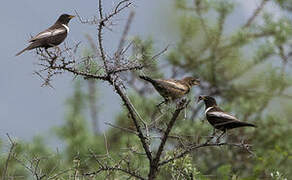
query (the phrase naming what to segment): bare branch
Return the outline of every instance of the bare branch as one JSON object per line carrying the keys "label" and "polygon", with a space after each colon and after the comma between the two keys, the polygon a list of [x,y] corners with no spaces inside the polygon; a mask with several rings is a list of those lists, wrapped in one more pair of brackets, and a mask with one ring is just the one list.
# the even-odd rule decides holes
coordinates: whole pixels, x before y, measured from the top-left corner
{"label": "bare branch", "polygon": [[190,153],[195,150],[204,147],[221,146],[227,145],[230,146],[234,146],[246,149],[249,153],[253,153],[249,150],[250,145],[246,144],[245,145],[242,141],[240,144],[234,143],[227,143],[229,142],[221,143],[209,143],[209,142],[207,139],[206,143],[201,144],[192,146],[188,148],[179,154],[169,159],[163,161],[159,163],[159,166],[162,166],[173,161],[177,159],[179,159]]}
{"label": "bare branch", "polygon": [[120,63],[120,58],[119,58],[123,51],[124,44],[126,40],[127,35],[129,31],[131,23],[133,19],[135,13],[133,12],[135,11],[131,11],[130,15],[129,16],[125,27],[121,38],[119,43],[118,48],[115,53],[116,65],[119,65]]}
{"label": "bare branch", "polygon": [[60,176],[61,176],[61,175],[73,170],[71,167],[70,169],[64,170],[50,177],[48,177],[48,180],[53,179],[53,180]]}
{"label": "bare branch", "polygon": [[44,174],[41,174],[41,170],[39,168],[39,164],[41,160],[40,158],[35,158],[31,160],[26,160],[29,161],[29,165],[26,164],[28,163],[19,159],[15,156],[13,156],[14,159],[26,169],[37,179],[35,180],[40,180],[46,177],[48,175]]}
{"label": "bare branch", "polygon": [[165,48],[153,56],[152,56],[151,60],[155,60],[156,59],[161,55],[167,51],[170,45],[167,45]]}
{"label": "bare branch", "polygon": [[184,99],[183,102],[181,102],[179,106],[174,113],[169,123],[168,123],[166,131],[165,131],[160,144],[154,160],[155,163],[159,163],[158,162],[162,153],[164,147],[168,138],[170,132],[181,111],[182,110],[183,110],[190,101],[189,100],[186,104],[186,102]]}
{"label": "bare branch", "polygon": [[141,129],[141,127],[138,122],[138,119],[133,106],[128,98],[119,86],[115,85],[114,86],[116,91],[119,95],[123,101],[128,110],[138,133],[138,136],[141,142],[146,154],[149,161],[150,161],[150,165],[152,162],[152,155],[148,144],[147,143],[146,138]]}
{"label": "bare branch", "polygon": [[137,131],[136,131],[126,128],[115,125],[114,125],[110,123],[105,122],[105,124],[111,126],[111,127],[119,129],[123,131],[128,132],[133,134],[138,135]]}
{"label": "bare branch", "polygon": [[167,140],[169,136],[169,134],[171,130],[181,111],[182,110],[188,105],[190,101],[186,102],[186,101],[184,98],[179,104],[170,121],[167,126],[166,130],[163,136],[157,152],[155,157],[152,162],[150,172],[149,170],[148,178],[151,179],[155,179],[156,175],[158,171],[159,164],[158,164],[160,160],[161,155]]}
{"label": "bare branch", "polygon": [[103,171],[120,171],[125,173],[131,176],[132,177],[134,177],[142,180],[146,180],[146,179],[137,174],[136,173],[129,170],[124,169],[119,167],[101,167],[101,168],[94,172],[90,173],[87,173],[83,175],[86,176],[91,176],[96,175]]}
{"label": "bare branch", "polygon": [[8,171],[9,162],[11,158],[13,152],[16,145],[16,144],[11,138],[9,134],[7,132],[6,136],[7,136],[9,140],[11,145],[10,147],[8,156],[5,162],[5,164],[2,176],[2,180],[5,180],[6,179],[7,169]]}
{"label": "bare branch", "polygon": [[246,23],[243,27],[244,28],[245,28],[249,27],[252,23],[262,10],[263,9],[265,5],[269,0],[262,0],[261,4],[256,8],[252,15],[248,20]]}
{"label": "bare branch", "polygon": [[140,64],[132,66],[129,67],[129,66],[117,68],[113,70],[108,72],[109,74],[113,74],[127,71],[140,70],[144,68],[144,65]]}
{"label": "bare branch", "polygon": [[90,73],[88,73],[81,71],[78,70],[73,68],[61,66],[53,66],[50,68],[54,69],[65,70],[74,74],[75,75],[79,75],[85,77],[87,79],[93,78],[94,79],[104,80],[104,81],[108,80],[108,77],[106,76],[101,76]]}

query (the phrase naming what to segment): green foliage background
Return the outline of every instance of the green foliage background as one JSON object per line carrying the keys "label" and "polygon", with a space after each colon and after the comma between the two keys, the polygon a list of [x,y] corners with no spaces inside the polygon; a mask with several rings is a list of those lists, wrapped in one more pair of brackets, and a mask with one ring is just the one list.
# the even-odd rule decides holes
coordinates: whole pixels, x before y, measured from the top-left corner
{"label": "green foliage background", "polygon": [[[229,16],[240,16],[236,11],[240,5],[238,1],[224,0],[213,1],[201,0],[194,1],[176,0],[174,11],[172,15],[174,27],[178,28],[179,39],[174,47],[170,48],[164,56],[166,62],[158,61],[142,72],[153,77],[167,77],[180,78],[187,74],[200,77],[202,85],[194,89],[188,97],[192,100],[191,105],[187,110],[187,117],[185,121],[182,115],[173,128],[172,133],[182,135],[191,141],[201,142],[212,132],[212,128],[206,121],[202,121],[204,107],[195,103],[194,97],[200,94],[207,94],[216,97],[221,107],[244,121],[255,123],[259,127],[256,129],[248,128],[235,130],[229,133],[228,141],[235,142],[244,141],[253,145],[253,156],[241,149],[230,147],[208,147],[200,149],[163,167],[158,175],[158,179],[224,179],[284,179],[292,176],[292,140],[291,136],[292,128],[292,94],[291,57],[288,56],[291,51],[292,23],[285,15],[278,18],[263,8],[251,24],[243,24],[229,30]],[[39,167],[46,178],[59,179],[73,179],[76,174],[80,175],[98,170],[99,165],[93,158],[93,154],[103,157],[106,164],[114,164],[122,157],[127,159],[131,167],[139,169],[141,174],[146,176],[148,169],[148,163],[146,158],[136,154],[142,151],[139,139],[134,135],[111,127],[103,134],[94,135],[86,111],[88,107],[88,93],[84,88],[86,80],[77,80],[75,88],[75,92],[66,103],[64,124],[51,131],[65,146],[59,150],[51,149],[46,143],[46,137],[36,137],[30,142],[17,141],[14,157],[9,161],[8,176],[17,179],[31,179],[32,175],[24,165],[39,163]],[[128,83],[130,97],[142,118],[146,121],[151,122],[151,115],[155,110],[155,106],[161,99],[158,94],[154,92],[152,88],[137,79],[137,73],[124,75],[133,82]],[[133,59],[139,57],[142,63],[148,63],[155,51],[153,40],[135,37],[132,53]],[[133,125],[127,114],[127,110],[123,108],[113,122],[117,125],[133,129]],[[126,179],[128,176],[120,172],[105,172],[95,176],[87,176],[88,179]],[[175,140],[169,140],[166,152],[165,159],[173,156],[182,150]],[[9,150],[2,143],[7,140],[3,139],[0,142],[1,153],[0,158],[0,174],[2,175]],[[280,6],[282,14],[289,14],[292,6],[291,1],[287,0],[269,2]],[[162,117],[157,126],[164,127],[164,123],[169,120],[174,107],[164,107],[166,115]],[[155,139],[151,147],[155,148]],[[102,100],[99,96],[96,101]],[[106,151],[106,142],[109,152]]]}

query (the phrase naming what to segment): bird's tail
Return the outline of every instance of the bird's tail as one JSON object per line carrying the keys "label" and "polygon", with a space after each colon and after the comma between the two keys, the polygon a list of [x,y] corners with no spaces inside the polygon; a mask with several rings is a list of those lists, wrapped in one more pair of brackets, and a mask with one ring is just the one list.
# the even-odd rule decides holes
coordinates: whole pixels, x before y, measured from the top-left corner
{"label": "bird's tail", "polygon": [[24,52],[28,50],[30,50],[36,48],[41,46],[39,46],[40,44],[36,42],[34,42],[32,43],[24,49],[17,53],[15,56],[18,56]]}
{"label": "bird's tail", "polygon": [[250,127],[256,127],[256,125],[249,123],[236,120],[237,121],[227,121],[222,123],[214,124],[215,128],[221,129],[222,128],[231,129],[236,128],[249,126]]}
{"label": "bird's tail", "polygon": [[147,76],[139,76],[140,78],[151,83],[155,83],[155,80],[154,80]]}
{"label": "bird's tail", "polygon": [[243,127],[244,126],[257,127],[256,125],[250,123],[242,122]]}
{"label": "bird's tail", "polygon": [[15,56],[18,56],[27,50],[28,50],[28,47],[26,47],[26,48],[17,53]]}
{"label": "bird's tail", "polygon": [[256,125],[250,123],[239,121],[237,121],[230,124],[231,129],[232,128],[243,127],[247,126],[252,127],[256,127]]}

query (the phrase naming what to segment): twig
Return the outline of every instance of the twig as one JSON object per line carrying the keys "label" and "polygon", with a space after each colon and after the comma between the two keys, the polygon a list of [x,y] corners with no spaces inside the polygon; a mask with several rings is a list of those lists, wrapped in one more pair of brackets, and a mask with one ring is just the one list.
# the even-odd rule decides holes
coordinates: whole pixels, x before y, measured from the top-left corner
{"label": "twig", "polygon": [[126,128],[111,124],[112,123],[105,122],[105,124],[110,126],[114,128],[120,129],[120,130],[128,132],[133,134],[138,135],[137,131],[136,131]]}
{"label": "twig", "polygon": [[170,45],[167,45],[165,48],[153,56],[152,55],[151,60],[155,60],[156,59],[161,55],[167,51]]}
{"label": "twig", "polygon": [[7,169],[8,171],[9,162],[11,158],[13,151],[16,145],[16,144],[11,138],[7,132],[6,135],[7,136],[9,140],[11,145],[10,147],[8,156],[5,162],[5,164],[2,176],[2,180],[5,180],[6,179]]}
{"label": "twig", "polygon": [[264,7],[265,5],[269,0],[262,0],[261,4],[256,8],[252,15],[248,20],[244,26],[242,27],[245,28],[246,28],[250,26],[255,19],[259,14]]}
{"label": "twig", "polygon": [[99,22],[98,27],[98,42],[99,48],[98,48],[101,55],[101,58],[104,64],[105,69],[106,73],[108,71],[108,67],[106,59],[104,50],[103,45],[102,36],[102,32],[104,25],[103,14],[102,9],[102,5],[101,0],[99,0],[98,6],[99,6],[98,8],[100,19],[103,19]]}
{"label": "twig", "polygon": [[55,176],[48,177],[48,180],[53,179],[55,179],[59,176],[73,170],[71,167],[70,169],[64,170],[54,175]]}
{"label": "twig", "polygon": [[241,147],[246,149],[250,154],[251,152],[249,149],[248,151],[249,145],[242,144],[230,143],[224,142],[226,143],[209,143],[207,142],[199,145],[195,145],[185,150],[181,153],[167,160],[165,160],[159,163],[159,166],[162,166],[173,161],[177,159],[179,159],[190,153],[194,150],[204,147],[221,146],[227,145],[232,146]]}
{"label": "twig", "polygon": [[106,136],[105,132],[103,133],[104,137],[104,141],[107,154],[108,156],[109,154],[108,145]]}
{"label": "twig", "polygon": [[138,178],[138,179],[142,180],[146,180],[146,179],[135,173],[131,171],[124,169],[123,169],[119,167],[101,167],[100,169],[94,172],[84,174],[84,176],[89,176],[96,175],[103,171],[120,171],[125,173],[131,176],[132,177]]}
{"label": "twig", "polygon": [[117,49],[115,53],[116,65],[118,66],[120,63],[120,56],[123,51],[123,47],[128,33],[130,28],[130,26],[134,17],[135,14],[134,11],[131,11],[129,16],[125,27],[121,38]]}

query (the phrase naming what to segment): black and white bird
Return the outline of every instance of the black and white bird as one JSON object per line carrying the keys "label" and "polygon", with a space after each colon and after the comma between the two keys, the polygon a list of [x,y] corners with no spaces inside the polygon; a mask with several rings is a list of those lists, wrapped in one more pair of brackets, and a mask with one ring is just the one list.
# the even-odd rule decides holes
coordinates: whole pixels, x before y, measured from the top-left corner
{"label": "black and white bird", "polygon": [[253,127],[257,127],[253,124],[249,123],[238,120],[237,118],[233,116],[228,114],[218,107],[216,101],[213,97],[209,96],[199,96],[198,102],[202,100],[204,101],[205,105],[205,114],[208,121],[214,128],[223,131],[223,133],[218,137],[220,138],[227,130],[235,128],[248,126]]}
{"label": "black and white bird", "polygon": [[36,35],[36,36],[30,39],[29,41],[31,44],[27,47],[15,55],[17,56],[24,52],[25,51],[37,48],[43,48],[48,49],[46,48],[54,47],[60,44],[64,41],[67,36],[68,32],[69,34],[69,29],[68,24],[71,19],[76,16],[66,14],[62,14],[52,26]]}

